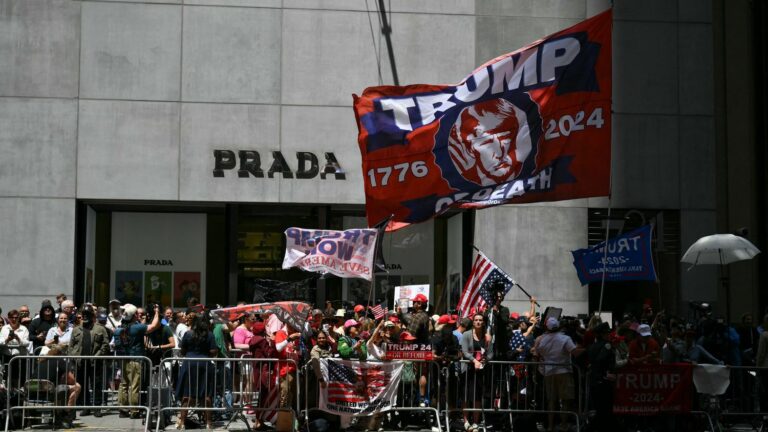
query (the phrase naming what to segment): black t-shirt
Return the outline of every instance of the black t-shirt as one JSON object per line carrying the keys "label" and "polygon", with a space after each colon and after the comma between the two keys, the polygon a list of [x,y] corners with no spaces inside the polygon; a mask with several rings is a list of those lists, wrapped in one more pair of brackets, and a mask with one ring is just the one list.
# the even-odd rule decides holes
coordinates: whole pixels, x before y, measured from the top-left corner
{"label": "black t-shirt", "polygon": [[[45,337],[50,329],[56,325],[56,322],[52,320],[50,321],[43,320],[41,316],[32,320],[28,326],[29,334],[29,338],[33,343],[34,348],[44,345]],[[36,338],[37,334],[41,333],[42,332],[43,336],[43,340],[41,341]]]}
{"label": "black t-shirt", "polygon": [[217,348],[212,332],[207,332],[206,337],[200,340],[195,340],[193,331],[188,331],[184,335],[180,344],[181,348],[190,354],[207,357],[211,355],[211,350],[216,350]]}

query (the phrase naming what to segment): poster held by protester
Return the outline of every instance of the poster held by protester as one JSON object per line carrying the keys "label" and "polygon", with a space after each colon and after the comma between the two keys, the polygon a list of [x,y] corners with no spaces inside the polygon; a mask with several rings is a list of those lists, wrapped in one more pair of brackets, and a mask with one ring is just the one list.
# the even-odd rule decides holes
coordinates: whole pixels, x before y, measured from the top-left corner
{"label": "poster held by protester", "polygon": [[287,324],[296,329],[302,329],[312,308],[309,304],[300,302],[277,302],[273,303],[265,303],[244,305],[212,310],[211,314],[214,319],[229,321],[234,321],[238,319],[246,313],[274,313],[282,322]]}
{"label": "poster held by protester", "polygon": [[693,386],[692,371],[693,365],[685,363],[676,363],[672,364],[663,364],[636,366],[627,366],[618,370],[616,376],[613,412],[617,414],[640,415],[654,415],[660,413],[690,413],[693,394],[692,392]]}
{"label": "poster held by protester", "polygon": [[412,300],[416,295],[421,294],[425,296],[428,300],[430,297],[430,284],[418,284],[416,285],[412,285],[396,286],[394,292],[394,297],[396,305],[401,307],[404,311],[411,307],[412,307]]}
{"label": "poster held by protester", "polygon": [[656,281],[656,275],[653,260],[651,243],[652,239],[652,225],[647,225],[640,228],[608,240],[606,253],[606,242],[602,242],[590,248],[576,250],[571,252],[574,259],[573,263],[582,286],[592,282],[601,282],[605,270],[605,281],[628,281],[645,280]]}
{"label": "poster held by protester", "polygon": [[376,246],[379,230],[375,229],[351,229],[343,231],[304,229],[291,227],[285,231],[286,241],[286,250],[282,268],[298,267],[304,270],[323,274],[330,273],[343,278],[361,278],[370,281],[373,275]]}
{"label": "poster held by protester", "polygon": [[397,390],[400,380],[403,364],[399,362],[385,363],[361,362],[326,358],[319,360],[321,372],[326,385],[320,387],[320,409],[327,412],[340,415],[368,415],[373,414],[391,409],[396,403]]}
{"label": "poster held by protester", "polygon": [[406,86],[382,86],[366,88],[360,96],[354,95],[353,104],[359,132],[358,141],[362,157],[367,213],[369,226],[393,214],[389,230],[427,220],[452,208],[482,208],[509,203],[527,203],[609,195],[611,117],[611,45],[612,11],[608,10],[576,25],[544,38],[518,50],[498,57],[481,66],[457,85],[418,84]]}

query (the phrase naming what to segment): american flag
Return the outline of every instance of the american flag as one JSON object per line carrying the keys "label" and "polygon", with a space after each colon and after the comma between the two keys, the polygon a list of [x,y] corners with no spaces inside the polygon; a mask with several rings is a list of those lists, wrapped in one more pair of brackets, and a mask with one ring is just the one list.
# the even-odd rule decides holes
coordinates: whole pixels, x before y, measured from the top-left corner
{"label": "american flag", "polygon": [[459,301],[457,308],[460,312],[462,317],[468,317],[472,309],[479,310],[485,306],[495,303],[490,290],[496,283],[500,282],[504,284],[504,296],[514,285],[516,281],[513,280],[481,252],[478,252],[470,274]]}
{"label": "american flag", "polygon": [[377,320],[380,319],[385,316],[388,312],[388,308],[384,307],[383,303],[369,308],[371,309],[369,310],[374,314],[374,318]]}
{"label": "american flag", "polygon": [[383,392],[390,380],[388,376],[384,371],[381,366],[377,366],[364,364],[346,364],[330,360],[327,362],[328,370],[328,402],[334,403],[343,402],[369,402],[374,399]]}
{"label": "american flag", "polygon": [[261,396],[265,398],[259,405],[266,410],[261,412],[257,411],[257,418],[267,421],[274,425],[277,421],[279,412],[278,408],[280,396],[279,374],[276,369],[271,366],[265,367],[260,363],[252,363],[252,365],[261,369],[260,374],[270,374],[268,381],[267,387],[263,386],[261,380],[256,382],[257,390],[261,392]]}

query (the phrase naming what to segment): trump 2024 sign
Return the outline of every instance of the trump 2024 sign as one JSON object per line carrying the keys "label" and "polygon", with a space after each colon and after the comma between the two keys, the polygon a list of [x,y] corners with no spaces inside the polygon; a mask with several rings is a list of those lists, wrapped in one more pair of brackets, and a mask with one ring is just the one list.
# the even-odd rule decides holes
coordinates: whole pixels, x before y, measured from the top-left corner
{"label": "trump 2024 sign", "polygon": [[611,116],[611,37],[612,15],[611,10],[484,64],[458,85],[435,85],[383,86],[367,88],[361,96],[354,95],[354,107],[359,130],[358,142],[362,156],[368,222],[372,225],[393,214],[395,223],[418,223],[453,208],[482,208],[501,204],[559,200],[609,195]]}

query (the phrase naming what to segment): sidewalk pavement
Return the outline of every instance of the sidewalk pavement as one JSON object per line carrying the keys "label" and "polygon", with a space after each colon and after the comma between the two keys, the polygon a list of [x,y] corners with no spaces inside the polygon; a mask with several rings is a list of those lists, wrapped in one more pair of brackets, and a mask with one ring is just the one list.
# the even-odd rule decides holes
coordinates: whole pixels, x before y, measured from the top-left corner
{"label": "sidewalk pavement", "polygon": [[[86,431],[97,432],[104,431],[117,432],[140,431],[144,430],[143,419],[120,418],[117,413],[109,414],[99,418],[92,416],[80,416],[79,413],[71,429],[55,429],[58,431]],[[215,430],[244,431],[248,430],[244,422],[237,420],[227,426],[228,422],[224,421],[214,422]],[[26,429],[35,431],[52,430],[51,425],[40,425],[38,424]],[[172,431],[176,430],[175,424],[170,424],[164,430]],[[155,425],[153,422],[147,430],[155,431]],[[194,430],[206,430],[203,428]]]}

